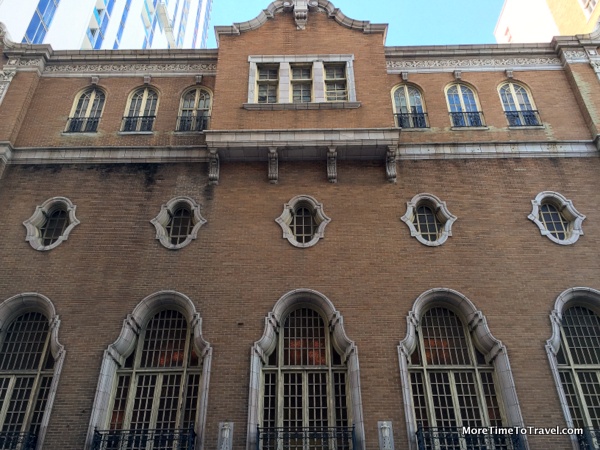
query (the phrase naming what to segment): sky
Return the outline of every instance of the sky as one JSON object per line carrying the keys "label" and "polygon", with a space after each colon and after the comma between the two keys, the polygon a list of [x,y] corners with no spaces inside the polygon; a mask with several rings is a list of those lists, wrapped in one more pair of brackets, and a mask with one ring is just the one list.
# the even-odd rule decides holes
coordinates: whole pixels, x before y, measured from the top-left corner
{"label": "sky", "polygon": [[[493,31],[505,0],[334,0],[330,1],[346,15],[355,20],[368,20],[374,23],[385,23],[389,24],[386,46],[417,45],[439,45],[495,43]],[[213,0],[210,29],[217,25],[230,25],[235,22],[243,22],[255,18],[259,12],[270,4],[270,0]],[[217,47],[213,31],[209,35],[208,48]]]}

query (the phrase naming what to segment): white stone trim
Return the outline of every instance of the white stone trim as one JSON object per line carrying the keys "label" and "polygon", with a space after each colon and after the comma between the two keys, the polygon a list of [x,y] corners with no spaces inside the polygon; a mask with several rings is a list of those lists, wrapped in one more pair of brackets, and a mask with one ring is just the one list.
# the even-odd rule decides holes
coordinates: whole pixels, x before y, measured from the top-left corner
{"label": "white stone trim", "polygon": [[[314,55],[248,55],[248,61],[250,65],[249,71],[248,92],[247,103],[243,105],[245,109],[278,109],[273,106],[280,104],[293,105],[307,105],[303,107],[297,106],[290,109],[320,109],[322,104],[334,105],[340,103],[352,108],[361,106],[356,99],[356,92],[353,68],[354,54],[327,55],[312,54]],[[314,102],[298,104],[294,104],[290,95],[291,81],[290,65],[296,63],[312,63],[313,76],[312,83]],[[327,102],[325,95],[324,64],[332,62],[344,62],[346,67],[346,80],[348,92],[348,102]],[[277,103],[258,104],[256,94],[256,75],[259,64],[277,64],[279,69]],[[330,106],[331,109],[338,109],[334,106]],[[261,107],[252,107],[259,104]]]}
{"label": "white stone trim", "polygon": [[[411,236],[416,238],[422,244],[433,247],[442,245],[452,234],[452,224],[456,221],[457,217],[450,213],[445,202],[440,200],[436,195],[425,193],[421,193],[414,196],[407,204],[407,212],[400,218],[410,229]],[[430,207],[442,226],[442,230],[437,240],[431,241],[424,239],[414,225],[414,219],[417,207],[422,204],[424,204]]]}
{"label": "white stone trim", "polygon": [[[160,211],[157,216],[150,221],[154,226],[156,230],[156,234],[155,238],[166,248],[173,250],[177,250],[186,246],[193,240],[197,239],[197,234],[201,226],[208,222],[201,216],[201,206],[192,198],[184,196],[180,196],[171,199],[167,203],[162,205]],[[187,238],[181,243],[176,245],[171,243],[170,237],[167,228],[170,219],[170,215],[180,204],[184,204],[189,208],[192,213],[194,226]]]}
{"label": "white stone trim", "polygon": [[193,333],[193,341],[203,362],[202,378],[199,393],[199,401],[198,420],[194,426],[194,430],[197,435],[195,450],[202,450],[204,443],[208,394],[212,355],[212,348],[202,335],[202,319],[190,298],[176,291],[165,290],[154,293],[142,300],[125,319],[119,336],[116,341],[105,350],[101,366],[100,373],[87,434],[85,449],[90,450],[95,429],[106,429],[110,418],[109,406],[118,368],[124,364],[128,356],[135,350],[139,333],[143,327],[155,314],[165,309],[175,309],[184,315]]}
{"label": "white stone trim", "polygon": [[[559,350],[561,342],[560,332],[562,324],[562,314],[566,309],[574,304],[582,305],[596,311],[600,310],[600,291],[586,287],[573,287],[562,292],[557,298],[555,302],[554,308],[550,315],[550,320],[552,333],[551,337],[546,341],[545,347],[561,406],[567,427],[574,427],[573,420],[569,408],[565,393],[563,389],[558,368],[558,364],[556,356]],[[570,436],[572,446],[573,450],[579,450],[579,447],[576,436]]]}
{"label": "white stone trim", "polygon": [[0,304],[0,330],[4,330],[16,317],[25,313],[34,311],[42,313],[49,320],[50,344],[50,350],[55,361],[54,366],[54,372],[45,410],[43,414],[37,440],[36,450],[42,450],[46,433],[50,418],[53,404],[55,398],[62,369],[66,353],[65,349],[58,339],[58,334],[61,322],[53,304],[49,298],[37,293],[24,293],[13,296]]}
{"label": "white stone trim", "polygon": [[[551,241],[561,245],[567,245],[574,244],[579,238],[579,236],[584,234],[582,228],[582,223],[586,216],[578,212],[575,208],[572,202],[559,193],[551,191],[542,191],[532,201],[532,211],[527,218],[535,223],[540,230],[541,234],[549,238]],[[539,208],[545,201],[550,203],[555,206],[558,210],[569,223],[570,228],[567,239],[561,240],[552,235],[549,230],[545,227],[544,223],[539,220]]]}
{"label": "white stone trim", "polygon": [[251,351],[251,356],[248,421],[246,450],[255,450],[257,443],[257,432],[259,412],[262,368],[267,360],[267,355],[271,353],[277,344],[277,334],[281,325],[281,321],[291,309],[300,305],[306,305],[320,312],[327,320],[329,329],[332,334],[333,344],[342,356],[342,360],[348,367],[348,382],[351,398],[351,405],[352,423],[355,428],[356,450],[365,450],[364,433],[364,420],[363,416],[360,383],[360,371],[358,359],[358,351],[355,343],[348,338],[344,329],[343,318],[328,298],[319,292],[309,289],[296,289],[285,294],[277,301],[272,310],[265,318],[265,326],[262,338],[255,342]]}
{"label": "white stone trim", "polygon": [[[438,73],[442,72],[453,73],[458,67],[463,72],[478,72],[505,71],[507,67],[515,71],[522,70],[563,70],[563,64],[560,58],[553,56],[547,56],[539,57],[535,56],[527,57],[503,57],[479,58],[475,57],[469,58],[450,58],[440,55],[440,58],[430,59],[432,55],[428,55],[428,59],[409,59],[411,56],[400,59],[394,59],[398,56],[387,56],[386,66],[388,74],[417,73]],[[386,49],[386,53],[394,51],[391,49]],[[467,50],[463,50],[462,54],[467,53]]]}
{"label": "white stone trim", "polygon": [[[314,246],[321,238],[324,238],[324,230],[326,226],[331,220],[323,211],[323,204],[312,197],[307,195],[300,195],[292,198],[289,202],[284,204],[283,212],[275,221],[279,224],[283,232],[283,238],[288,240],[291,245],[300,248],[306,248]],[[301,243],[297,241],[290,227],[292,220],[294,210],[301,204],[305,205],[310,209],[316,223],[317,228],[312,239],[306,243]]]}
{"label": "white stone trim", "polygon": [[478,310],[470,300],[459,292],[446,288],[435,288],[424,292],[416,299],[412,309],[407,315],[407,334],[398,347],[401,382],[407,430],[409,441],[409,450],[414,450],[418,448],[416,440],[416,422],[412,396],[410,390],[409,365],[410,356],[418,344],[417,335],[417,329],[424,314],[434,306],[440,306],[452,310],[467,326],[474,344],[484,355],[486,363],[493,363],[499,390],[498,396],[506,414],[507,426],[512,427],[524,425],[513,377],[506,349],[502,342],[493,337],[482,312]]}
{"label": "white stone trim", "polygon": [[[67,197],[54,197],[47,200],[41,205],[37,206],[32,216],[22,223],[27,229],[26,239],[35,250],[44,251],[50,250],[56,247],[68,239],[70,232],[81,222],[75,217],[76,207]],[[40,229],[46,221],[46,213],[58,206],[62,207],[68,212],[69,222],[63,233],[55,242],[48,246],[44,246],[41,240],[40,233]]]}

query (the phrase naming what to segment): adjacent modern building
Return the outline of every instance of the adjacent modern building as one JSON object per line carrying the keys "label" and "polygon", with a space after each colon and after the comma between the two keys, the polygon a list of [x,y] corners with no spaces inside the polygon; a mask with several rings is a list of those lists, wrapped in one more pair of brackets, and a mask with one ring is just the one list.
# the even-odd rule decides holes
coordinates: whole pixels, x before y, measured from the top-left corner
{"label": "adjacent modern building", "polygon": [[599,450],[600,434],[600,33],[559,37],[546,44],[385,47],[386,25],[350,18],[327,0],[276,0],[248,22],[216,27],[218,49],[67,51],[10,41],[0,26],[0,450]]}
{"label": "adjacent modern building", "polygon": [[4,0],[0,5],[0,20],[5,24],[12,39],[17,42],[36,44],[50,44],[56,49],[155,49],[178,48],[206,48],[212,0]]}
{"label": "adjacent modern building", "polygon": [[498,43],[521,43],[550,42],[554,36],[584,34],[592,32],[595,28],[600,17],[600,8],[597,0],[505,0],[502,11],[499,17],[494,34]]}

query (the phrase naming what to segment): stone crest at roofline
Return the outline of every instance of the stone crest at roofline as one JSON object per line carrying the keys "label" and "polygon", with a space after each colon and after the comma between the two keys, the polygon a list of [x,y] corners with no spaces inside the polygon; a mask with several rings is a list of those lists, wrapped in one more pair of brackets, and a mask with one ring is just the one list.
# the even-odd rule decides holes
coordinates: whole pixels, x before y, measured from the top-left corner
{"label": "stone crest at roofline", "polygon": [[230,26],[216,26],[215,31],[217,44],[221,35],[240,35],[242,32],[256,30],[266,23],[269,19],[273,19],[275,14],[283,12],[293,12],[296,25],[298,30],[304,30],[309,18],[311,12],[321,11],[326,13],[339,24],[351,29],[355,29],[361,31],[366,34],[382,34],[384,44],[387,31],[388,24],[372,24],[368,21],[353,20],[345,15],[328,0],[275,0],[255,18],[246,22],[236,23]]}

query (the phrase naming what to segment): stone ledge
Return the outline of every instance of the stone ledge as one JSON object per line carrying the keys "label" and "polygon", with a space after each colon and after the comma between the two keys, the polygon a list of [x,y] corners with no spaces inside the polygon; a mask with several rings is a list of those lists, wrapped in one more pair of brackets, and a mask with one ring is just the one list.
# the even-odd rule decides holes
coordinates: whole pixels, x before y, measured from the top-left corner
{"label": "stone ledge", "polygon": [[243,109],[257,111],[267,111],[290,110],[314,110],[337,109],[356,109],[361,106],[361,102],[322,102],[318,103],[313,102],[309,103],[243,103]]}

